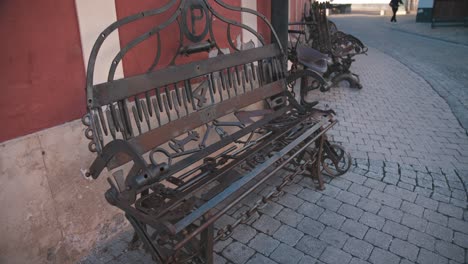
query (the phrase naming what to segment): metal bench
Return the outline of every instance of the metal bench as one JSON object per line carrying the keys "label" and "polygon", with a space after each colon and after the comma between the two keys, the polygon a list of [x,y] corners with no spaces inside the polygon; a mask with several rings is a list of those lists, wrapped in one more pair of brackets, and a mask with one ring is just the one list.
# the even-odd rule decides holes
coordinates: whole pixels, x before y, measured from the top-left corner
{"label": "metal bench", "polygon": [[[351,35],[338,30],[335,24],[327,18],[326,9],[331,5],[328,3],[321,3],[315,2],[304,6],[303,15],[303,21],[290,23],[290,27],[296,27],[289,30],[289,33],[303,35],[296,38],[301,45],[309,47],[318,51],[329,57],[329,61],[327,69],[323,74],[324,78],[330,81],[332,87],[342,81],[347,81],[351,87],[362,88],[360,83],[359,76],[351,72],[350,68],[355,56],[367,52],[367,47],[357,38]],[[295,54],[299,57],[302,54]]]}
{"label": "metal bench", "polygon": [[[104,30],[93,47],[87,71],[87,113],[82,119],[87,128],[84,135],[90,140],[89,149],[98,155],[85,175],[96,179],[106,167],[114,176],[107,178],[111,188],[105,192],[105,197],[110,204],[123,210],[136,232],[138,238],[157,263],[213,263],[213,241],[227,238],[238,223],[244,223],[258,211],[262,204],[281,195],[283,187],[288,184],[299,174],[310,174],[322,189],[321,162],[331,156],[321,154],[326,133],[336,122],[331,111],[322,111],[298,104],[287,84],[286,54],[280,44],[266,44],[261,35],[247,26],[223,16],[219,9],[253,14],[261,19],[269,28],[276,43],[280,43],[274,30],[264,16],[250,9],[234,7],[218,0],[212,6],[205,0],[172,1],[161,8],[147,11],[121,19]],[[131,41],[117,54],[110,67],[108,81],[94,85],[95,62],[103,43],[112,32],[126,25],[148,17],[169,12],[175,10],[169,19]],[[156,58],[148,71],[138,75],[115,80],[115,69],[129,51],[152,37],[158,39]],[[243,213],[240,220],[215,230],[214,223],[243,199],[273,177],[283,177],[278,186],[257,201],[252,201],[253,207]],[[171,23],[179,26],[179,47],[169,65],[160,65],[162,35]],[[248,50],[239,50],[232,40],[231,32],[235,26],[251,32],[262,45]],[[223,23],[227,29],[224,33],[225,42],[213,30],[213,23]],[[193,61],[178,65],[178,58],[193,55]],[[219,43],[229,43],[230,55]],[[207,58],[206,52],[217,53],[216,57]]]}

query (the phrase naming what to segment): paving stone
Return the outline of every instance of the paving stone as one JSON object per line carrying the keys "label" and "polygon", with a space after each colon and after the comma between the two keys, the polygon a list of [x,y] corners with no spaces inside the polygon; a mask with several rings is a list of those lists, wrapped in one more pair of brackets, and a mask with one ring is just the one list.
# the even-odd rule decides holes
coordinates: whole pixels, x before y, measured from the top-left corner
{"label": "paving stone", "polygon": [[[213,258],[213,262],[216,264],[223,264],[227,263],[227,260],[221,256],[215,253],[214,252]],[[253,263],[249,261],[249,262],[246,263]],[[263,263],[266,264],[268,263]],[[151,263],[150,261],[149,263]]]}
{"label": "paving stone", "polygon": [[346,204],[341,204],[343,205],[339,208],[338,213],[349,218],[353,219],[358,220],[364,212],[363,210],[354,206]]}
{"label": "paving stone", "polygon": [[361,175],[355,173],[349,172],[346,175],[346,179],[355,183],[360,184],[362,185],[366,180],[367,178]]}
{"label": "paving stone", "polygon": [[284,207],[274,202],[268,202],[265,207],[259,210],[261,213],[266,214],[272,217],[275,217]]}
{"label": "paving stone", "polygon": [[459,219],[453,218],[449,218],[448,226],[454,230],[457,231],[467,234],[468,234],[468,223],[467,221],[463,221]]}
{"label": "paving stone", "polygon": [[254,249],[262,254],[266,256],[268,256],[278,247],[280,243],[278,240],[274,239],[270,236],[266,235],[262,233],[259,233],[252,239],[248,245],[250,247]]}
{"label": "paving stone", "polygon": [[[382,182],[377,180],[371,179],[368,178],[364,184],[366,186],[372,189],[373,190],[379,191],[383,191],[386,185],[386,184]],[[372,194],[372,191],[371,192]]]}
{"label": "paving stone", "polygon": [[427,233],[437,238],[447,241],[451,241],[453,236],[453,231],[450,229],[440,225],[433,223],[429,222],[426,228],[426,233]]}
{"label": "paving stone", "polygon": [[223,250],[222,254],[225,258],[234,263],[239,264],[246,263],[249,258],[256,253],[255,252],[254,250],[241,243],[237,242],[233,242]]}
{"label": "paving stone", "polygon": [[424,179],[420,179],[422,180],[418,180],[417,183],[418,186],[426,189],[432,189],[432,180]]}
{"label": "paving stone", "polygon": [[350,254],[343,251],[330,246],[325,249],[325,250],[322,254],[319,259],[328,264],[345,264],[349,263],[352,258]]}
{"label": "paving stone", "polygon": [[304,187],[298,184],[292,183],[294,184],[287,185],[282,189],[285,191],[293,195],[296,195],[302,191]]}
{"label": "paving stone", "polygon": [[218,221],[215,222],[215,228],[222,228],[227,225],[230,224],[234,223],[236,220],[232,217],[228,215],[225,214],[219,218]]}
{"label": "paving stone", "polygon": [[345,203],[351,204],[352,205],[356,205],[360,199],[360,196],[357,195],[350,192],[345,191],[341,191],[337,196],[336,199]]}
{"label": "paving stone", "polygon": [[404,200],[400,209],[405,212],[420,217],[423,217],[424,207],[405,201]]}
{"label": "paving stone", "polygon": [[252,258],[251,257],[247,263],[248,264],[273,264],[278,263],[274,261],[262,255],[263,254],[256,253]]}
{"label": "paving stone", "polygon": [[434,249],[436,239],[433,237],[425,233],[414,230],[410,230],[408,237],[408,242],[409,242],[423,248],[425,248],[431,251],[435,250]]}
{"label": "paving stone", "polygon": [[378,248],[374,248],[371,255],[369,259],[370,262],[376,264],[397,264],[400,262],[400,258],[394,254],[382,249]]}
{"label": "paving stone", "polygon": [[414,202],[417,196],[415,193],[399,187],[392,185],[387,185],[385,188],[384,192],[394,196],[410,202]]}
{"label": "paving stone", "polygon": [[318,260],[307,255],[304,255],[302,259],[300,260],[299,264],[323,264],[323,262],[319,261]]}
{"label": "paving stone", "polygon": [[353,220],[349,219],[347,219],[343,224],[340,230],[352,236],[359,238],[359,239],[363,239],[366,233],[369,228],[366,226]]}
{"label": "paving stone", "polygon": [[387,249],[390,244],[392,240],[392,236],[371,228],[366,234],[364,238],[367,241],[375,246],[379,247],[383,249]]}
{"label": "paving stone", "polygon": [[280,244],[276,249],[270,256],[270,258],[281,264],[294,264],[299,262],[304,255],[303,253],[296,249],[285,244]]}
{"label": "paving stone", "polygon": [[431,210],[427,209],[425,209],[423,217],[431,222],[433,222],[441,225],[446,226],[448,222],[448,217]]}
{"label": "paving stone", "polygon": [[443,188],[436,188],[438,187],[434,188],[434,192],[431,197],[432,199],[440,202],[449,203],[450,201],[450,199],[451,191],[447,189]]}
{"label": "paving stone", "polygon": [[372,227],[378,230],[379,230],[383,227],[385,223],[385,219],[382,217],[366,212],[365,211],[359,220],[359,222],[364,224],[370,227]]}
{"label": "paving stone", "polygon": [[328,245],[326,242],[320,240],[308,235],[305,235],[307,236],[302,237],[299,241],[295,247],[306,254],[316,258],[318,258]]}
{"label": "paving stone", "polygon": [[314,204],[308,202],[304,202],[297,210],[299,213],[309,217],[313,219],[318,219],[321,214],[325,211],[324,209]]}
{"label": "paving stone", "polygon": [[254,222],[253,227],[260,231],[269,235],[271,235],[281,226],[280,222],[267,215],[262,215],[258,220]]}
{"label": "paving stone", "polygon": [[325,189],[321,191],[321,193],[330,197],[335,198],[340,192],[341,191],[340,188],[338,188],[332,185],[327,185]]}
{"label": "paving stone", "polygon": [[297,229],[305,233],[315,237],[318,237],[322,232],[325,228],[325,226],[321,223],[312,219],[305,217],[298,225]]}
{"label": "paving stone", "polygon": [[465,190],[464,189],[463,184],[460,184],[460,186],[461,190],[453,189],[452,190],[452,198],[454,198],[462,201],[466,201],[467,199],[467,194]]}
{"label": "paving stone", "polygon": [[410,191],[414,191],[416,183],[412,184],[400,181],[400,182],[397,183],[397,186],[406,190]]}
{"label": "paving stone", "polygon": [[337,229],[339,229],[343,223],[346,219],[346,218],[332,211],[326,210],[321,214],[321,215],[318,220],[319,221],[328,226],[331,226]]}
{"label": "paving stone", "polygon": [[230,244],[234,241],[233,240],[232,238],[228,238],[225,240],[218,240],[214,245],[214,251],[218,253],[219,253],[223,250]]}
{"label": "paving stone", "polygon": [[417,230],[423,232],[427,229],[426,228],[428,221],[422,218],[412,215],[405,213],[402,219],[401,224]]}
{"label": "paving stone", "polygon": [[337,177],[339,178],[334,178],[330,183],[330,184],[339,188],[343,190],[347,190],[349,188],[352,183],[352,182],[342,177]]}
{"label": "paving stone", "polygon": [[382,206],[381,210],[379,211],[378,215],[395,222],[400,222],[400,221],[403,216],[403,212],[399,210],[397,210],[387,206]]}
{"label": "paving stone", "polygon": [[445,215],[461,219],[463,218],[463,209],[453,205],[444,203],[439,203],[438,212],[439,212]]}
{"label": "paving stone", "polygon": [[460,199],[451,198],[450,203],[451,204],[453,205],[461,208],[464,209],[468,207],[468,202],[466,201],[458,200]]}
{"label": "paving stone", "polygon": [[453,238],[454,243],[460,246],[468,249],[468,235],[459,232],[455,232],[454,235],[454,240]]}
{"label": "paving stone", "polygon": [[314,190],[308,189],[309,188],[304,188],[297,196],[301,198],[310,203],[314,203],[318,201],[322,196],[322,194],[321,193]]}
{"label": "paving stone", "polygon": [[359,195],[363,197],[367,197],[371,190],[371,189],[367,187],[356,183],[352,183],[348,190],[350,192]]}
{"label": "paving stone", "polygon": [[417,184],[416,179],[414,178],[404,177],[406,176],[401,176],[400,179],[401,182],[399,183],[405,183],[411,186],[413,186]]}
{"label": "paving stone", "polygon": [[419,194],[417,195],[421,195],[426,197],[430,197],[432,193],[432,189],[431,188],[433,187],[427,188],[425,188],[417,186],[414,188],[414,192],[417,193]]}
{"label": "paving stone", "polygon": [[418,263],[425,264],[446,264],[448,263],[448,259],[425,249],[421,249],[419,254],[418,257]]}
{"label": "paving stone", "polygon": [[[382,168],[376,168],[375,171],[377,172],[370,171],[365,175],[366,177],[371,178],[376,180],[381,181],[384,175],[383,174]],[[370,168],[369,168],[370,170],[372,169]],[[378,173],[377,171],[378,169]]]}
{"label": "paving stone", "polygon": [[291,246],[295,246],[298,241],[304,236],[304,233],[298,230],[286,225],[283,225],[277,230],[273,236],[275,238],[282,242],[287,244]]}
{"label": "paving stone", "polygon": [[353,258],[350,263],[351,264],[369,264],[369,262],[362,260],[358,258]]}
{"label": "paving stone", "polygon": [[347,252],[354,256],[358,257],[362,259],[367,259],[370,255],[374,247],[370,244],[362,240],[354,238],[349,238],[351,239],[348,239],[343,248],[343,251]]}
{"label": "paving stone", "polygon": [[372,213],[376,213],[380,210],[381,206],[381,204],[374,201],[370,200],[366,198],[361,198],[357,205],[357,207],[358,207],[368,212]]}
{"label": "paving stone", "polygon": [[402,257],[406,258],[410,260],[415,261],[418,255],[419,249],[419,248],[414,245],[396,238],[392,242],[390,247],[390,251]]}
{"label": "paving stone", "polygon": [[290,208],[294,210],[295,210],[305,201],[295,196],[288,193],[285,194],[285,195],[281,197],[278,201],[278,203],[282,205]]}
{"label": "paving stone", "polygon": [[349,237],[349,236],[342,232],[334,228],[330,227],[326,227],[325,229],[320,236],[319,239],[338,248],[341,248]]}
{"label": "paving stone", "polygon": [[439,240],[440,241],[436,241],[435,249],[435,253],[436,252],[443,256],[447,258],[452,259],[461,263],[464,262],[465,258],[465,253],[464,249],[454,244]]}
{"label": "paving stone", "polygon": [[414,264],[415,262],[407,260],[408,259],[402,259],[400,263],[401,264]]}
{"label": "paving stone", "polygon": [[245,244],[249,242],[257,233],[256,230],[249,226],[244,224],[241,224],[235,228],[235,230],[232,235],[232,237],[240,242]]}
{"label": "paving stone", "polygon": [[322,196],[316,204],[319,206],[336,212],[339,208],[341,205],[343,203],[333,198],[331,198],[327,196]]}
{"label": "paving stone", "polygon": [[374,189],[374,190],[371,191],[368,198],[370,199],[386,205],[395,208],[399,208],[402,202],[402,201],[400,198],[390,195],[386,193],[381,192]]}
{"label": "paving stone", "polygon": [[415,201],[415,203],[428,209],[433,210],[437,210],[438,206],[438,202],[426,197],[422,196],[423,195],[418,195]]}
{"label": "paving stone", "polygon": [[299,214],[289,208],[285,208],[275,217],[278,221],[279,220],[284,223],[293,227],[296,227],[297,225],[304,217],[302,214]]}
{"label": "paving stone", "polygon": [[387,220],[382,230],[384,232],[390,234],[395,237],[402,238],[400,239],[406,240],[407,236],[408,236],[409,228],[405,226],[399,224],[389,220]]}
{"label": "paving stone", "polygon": [[399,181],[399,178],[398,177],[386,176],[382,179],[383,182],[394,185],[397,185]]}

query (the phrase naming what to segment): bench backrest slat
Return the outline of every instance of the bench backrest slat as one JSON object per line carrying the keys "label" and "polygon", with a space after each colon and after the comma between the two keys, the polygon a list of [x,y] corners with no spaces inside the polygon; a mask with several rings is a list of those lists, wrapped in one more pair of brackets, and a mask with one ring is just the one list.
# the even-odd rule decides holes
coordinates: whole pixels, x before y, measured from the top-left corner
{"label": "bench backrest slat", "polygon": [[157,87],[161,87],[189,79],[205,75],[231,67],[242,65],[274,57],[280,56],[280,51],[277,45],[271,44],[266,46],[241,52],[219,56],[202,61],[193,62],[188,64],[177,66],[173,66],[153,72],[128,78],[121,79],[96,85],[93,87],[94,95],[93,107],[97,107],[102,106],[151,90]]}
{"label": "bench backrest slat", "polygon": [[[87,128],[85,134],[91,141],[89,145],[90,150],[101,154],[104,147],[113,140],[122,139],[129,143],[142,155],[171,141],[185,133],[201,128],[216,120],[233,118],[233,112],[255,104],[257,108],[264,104],[258,103],[272,96],[278,95],[286,90],[286,71],[284,64],[286,57],[280,44],[264,44],[264,38],[250,27],[236,21],[223,17],[217,9],[221,8],[233,12],[254,14],[269,27],[276,43],[280,43],[274,30],[264,16],[253,10],[231,6],[220,0],[215,0],[212,4],[207,0],[191,0],[189,1],[174,1],[158,10],[143,12],[117,21],[107,28],[98,38],[90,55],[87,80],[87,100],[88,112],[83,119]],[[162,15],[167,12],[173,12],[168,20],[152,27],[146,32],[129,41],[115,57],[111,63],[107,83],[93,84],[96,59],[104,42],[112,32],[123,27],[152,16]],[[157,38],[157,50],[155,60],[147,71],[117,80],[113,79],[116,67],[128,54],[138,54],[129,51],[138,49],[139,44],[153,37]],[[234,43],[232,35],[236,27],[251,32],[262,45],[257,48],[251,43],[237,43],[237,46],[250,47],[240,51]],[[169,34],[175,34],[171,25],[179,27],[179,46],[173,55],[162,49],[162,42],[171,38],[164,37],[164,30]],[[194,56],[191,62],[177,66],[178,58],[195,53],[217,51],[212,57]],[[106,166],[110,169],[126,164],[131,159],[124,155],[118,155]],[[160,60],[161,54],[172,59],[167,67],[162,66]],[[213,30],[214,24],[218,26],[225,24],[226,31]],[[224,35],[224,41],[218,36],[222,31]],[[191,24],[185,20],[192,17]]]}

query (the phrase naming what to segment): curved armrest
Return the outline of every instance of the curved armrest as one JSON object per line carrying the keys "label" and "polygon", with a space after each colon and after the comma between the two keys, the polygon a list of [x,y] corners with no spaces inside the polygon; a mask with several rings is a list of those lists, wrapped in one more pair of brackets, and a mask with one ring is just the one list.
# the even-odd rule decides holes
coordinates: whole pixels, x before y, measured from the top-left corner
{"label": "curved armrest", "polygon": [[97,179],[98,177],[113,157],[119,153],[123,153],[129,156],[134,162],[137,165],[141,168],[145,168],[150,175],[152,173],[146,168],[148,167],[146,162],[143,158],[138,152],[133,145],[129,144],[126,140],[117,139],[112,141],[106,145],[103,149],[101,154],[95,159],[90,167],[89,172],[90,176],[94,179]]}

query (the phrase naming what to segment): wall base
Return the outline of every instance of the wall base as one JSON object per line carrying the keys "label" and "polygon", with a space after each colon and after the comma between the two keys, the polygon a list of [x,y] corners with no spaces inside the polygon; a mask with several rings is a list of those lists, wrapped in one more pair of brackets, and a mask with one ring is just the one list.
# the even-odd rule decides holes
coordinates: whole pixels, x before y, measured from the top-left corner
{"label": "wall base", "polygon": [[426,23],[430,23],[432,20],[432,8],[418,8],[417,14],[416,17],[416,22]]}

